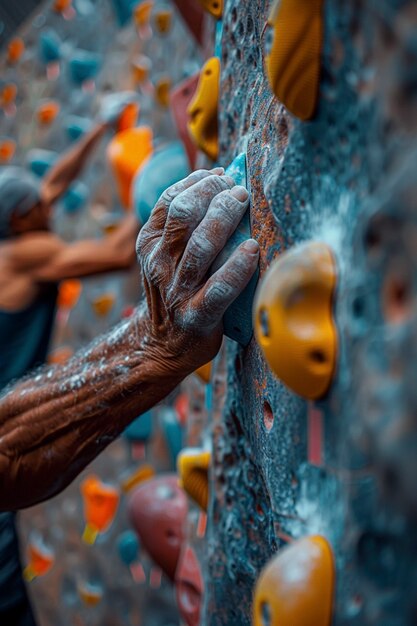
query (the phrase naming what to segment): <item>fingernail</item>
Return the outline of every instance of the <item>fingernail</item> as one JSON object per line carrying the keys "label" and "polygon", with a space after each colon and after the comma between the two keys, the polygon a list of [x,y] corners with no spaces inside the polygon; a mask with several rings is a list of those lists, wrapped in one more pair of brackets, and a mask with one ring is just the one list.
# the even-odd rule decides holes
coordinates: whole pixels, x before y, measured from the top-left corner
{"label": "fingernail", "polygon": [[231,195],[241,202],[245,202],[248,198],[248,191],[242,186],[236,186],[231,189]]}
{"label": "fingernail", "polygon": [[212,174],[219,175],[223,175],[225,171],[226,170],[222,167],[216,167],[211,170],[210,170]]}
{"label": "fingernail", "polygon": [[249,239],[242,244],[242,247],[249,253],[254,255],[259,253],[259,245],[256,240],[252,239]]}

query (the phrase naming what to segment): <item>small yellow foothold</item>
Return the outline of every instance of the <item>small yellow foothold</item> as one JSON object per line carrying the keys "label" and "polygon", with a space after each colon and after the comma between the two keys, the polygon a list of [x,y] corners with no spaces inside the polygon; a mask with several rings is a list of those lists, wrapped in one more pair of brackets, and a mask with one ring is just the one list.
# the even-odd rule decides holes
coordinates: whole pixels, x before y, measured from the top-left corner
{"label": "small yellow foothold", "polygon": [[198,0],[203,9],[208,12],[212,15],[217,19],[221,19],[223,14],[223,0]]}
{"label": "small yellow foothold", "polygon": [[179,484],[190,497],[205,511],[207,511],[209,491],[209,485],[208,472],[211,459],[211,452],[198,449],[189,448],[184,450],[179,454],[177,462],[179,477]]}
{"label": "small yellow foothold", "polygon": [[95,542],[99,533],[98,529],[91,525],[87,524],[84,529],[82,537],[82,539],[85,543],[89,545],[93,545]]}
{"label": "small yellow foothold", "polygon": [[210,360],[210,362],[202,366],[195,371],[195,373],[200,379],[203,382],[207,384],[210,382],[212,370],[212,363]]}
{"label": "small yellow foothold", "polygon": [[121,486],[123,492],[126,493],[130,491],[135,487],[145,481],[155,476],[155,470],[152,465],[144,464],[137,469],[134,473],[129,475],[122,481]]}
{"label": "small yellow foothold", "polygon": [[161,9],[155,13],[154,18],[155,24],[157,31],[161,34],[165,34],[169,32],[171,28],[172,24],[172,9]]}
{"label": "small yellow foothold", "polygon": [[323,0],[275,0],[268,21],[275,31],[271,50],[267,60],[267,69],[272,90],[280,101],[288,110],[303,121],[311,119],[315,114],[318,99],[323,35]]}
{"label": "small yellow foothold", "polygon": [[169,100],[172,83],[171,79],[168,77],[161,77],[157,82],[155,86],[155,98],[158,103],[162,106],[166,108],[170,105],[170,100]]}
{"label": "small yellow foothold", "polygon": [[196,145],[215,162],[218,156],[218,106],[219,94],[220,72],[221,68],[220,61],[217,57],[211,57],[202,68],[196,92],[187,110],[188,118],[189,116],[188,127],[189,131]]}
{"label": "small yellow foothold", "polygon": [[272,370],[288,387],[301,396],[310,399],[319,399],[326,394],[332,382],[336,366],[337,352],[337,331],[333,315],[333,299],[336,282],[336,267],[332,252],[325,243],[311,242],[296,247],[280,256],[272,265],[261,282],[256,295],[254,307],[254,323],[256,338]]}
{"label": "small yellow foothold", "polygon": [[333,555],[331,547],[325,538],[321,536],[311,536],[300,539],[282,550],[267,564],[260,576],[255,589],[253,608],[253,626],[330,626],[332,617],[335,571]]}
{"label": "small yellow foothold", "polygon": [[111,293],[106,293],[94,299],[92,303],[93,310],[98,317],[104,317],[108,315],[113,306],[115,302],[115,295]]}

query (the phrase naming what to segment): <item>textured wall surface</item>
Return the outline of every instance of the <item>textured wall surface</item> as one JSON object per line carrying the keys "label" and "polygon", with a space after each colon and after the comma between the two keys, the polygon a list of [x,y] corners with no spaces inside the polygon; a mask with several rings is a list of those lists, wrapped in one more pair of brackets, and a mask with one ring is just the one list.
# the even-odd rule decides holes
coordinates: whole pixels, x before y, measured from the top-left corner
{"label": "textured wall surface", "polygon": [[[359,1],[326,0],[319,108],[315,120],[303,123],[289,115],[270,91],[264,66],[270,2],[226,0],[223,23],[220,122],[221,164],[227,164],[239,152],[247,150],[252,199],[252,233],[261,245],[261,276],[273,258],[300,241],[317,240],[330,244],[338,264],[338,285],[334,306],[340,341],[337,372],[328,396],[319,403],[305,402],[286,389],[271,373],[254,341],[245,351],[230,341],[227,346],[227,397],[224,403],[218,393],[214,431],[214,461],[209,544],[209,586],[206,600],[204,624],[214,626],[249,625],[253,586],[264,563],[290,540],[312,533],[324,534],[333,546],[338,574],[333,624],[400,626],[416,624],[416,537],[413,525],[415,514],[416,438],[414,368],[415,336],[415,155],[417,72],[416,3],[407,0]],[[322,425],[321,459],[311,455],[310,442],[318,423]]]}

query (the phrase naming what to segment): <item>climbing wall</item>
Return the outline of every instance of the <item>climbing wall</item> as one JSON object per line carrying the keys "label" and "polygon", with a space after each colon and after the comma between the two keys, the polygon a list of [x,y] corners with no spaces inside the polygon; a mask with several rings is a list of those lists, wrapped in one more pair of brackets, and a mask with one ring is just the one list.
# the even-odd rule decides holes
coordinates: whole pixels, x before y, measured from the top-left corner
{"label": "climbing wall", "polygon": [[[413,251],[415,202],[413,177],[416,123],[416,5],[412,2],[391,0],[346,2],[329,0],[323,3],[319,98],[313,119],[304,121],[289,113],[272,91],[266,65],[274,34],[274,21],[267,25],[272,3],[225,1],[223,16],[219,129],[220,162],[227,165],[239,152],[246,151],[251,193],[252,234],[261,244],[261,284],[272,261],[303,242],[320,241],[333,254],[338,282],[330,306],[320,309],[320,263],[312,267],[316,278],[306,285],[301,271],[305,259],[288,256],[289,268],[276,267],[268,285],[271,290],[282,281],[291,286],[285,297],[304,298],[303,289],[313,291],[302,312],[287,299],[281,313],[263,293],[269,320],[262,320],[262,300],[254,312],[258,335],[268,336],[267,324],[283,333],[271,336],[270,357],[275,355],[284,381],[296,363],[295,393],[275,377],[255,340],[245,349],[227,340],[227,365],[216,374],[227,379],[227,399],[217,393],[214,433],[213,495],[210,507],[208,559],[209,577],[203,623],[218,626],[250,624],[254,587],[263,566],[270,560],[277,575],[271,588],[264,579],[259,589],[257,625],[340,624],[399,626],[415,624],[416,547],[413,526],[416,502],[412,487],[416,455],[415,401],[412,382],[415,339],[415,255]],[[312,367],[326,366],[323,354],[308,354],[307,347],[321,319],[330,316],[338,334],[331,347],[336,360],[326,394],[315,400],[307,382]],[[290,102],[298,88],[308,98],[308,85],[302,82],[309,67],[290,65],[303,43],[318,47],[312,20],[300,35],[289,21],[281,37],[292,37],[287,65],[293,70],[283,91]],[[327,604],[334,573],[321,561],[318,578],[311,580],[309,552],[296,540],[321,534],[331,546],[335,561],[335,589],[331,615],[318,615],[316,608]],[[303,20],[307,3],[281,1],[281,7],[293,6],[293,20]],[[291,545],[285,566],[272,556]],[[326,334],[318,335],[318,348],[325,348]],[[316,594],[312,605],[306,596]]]}
{"label": "climbing wall", "polygon": [[[125,16],[126,4],[75,0],[72,12],[35,14],[22,33],[27,48],[22,62],[2,66],[1,159],[34,167],[33,148],[60,150],[69,144],[67,115],[91,118],[105,93],[130,88],[140,95],[142,122],[152,127],[156,142],[181,138],[192,167],[234,163],[231,173],[250,190],[250,214],[239,229],[246,238],[250,231],[261,247],[258,288],[253,308],[254,337],[250,340],[254,284],[225,317],[226,342],[212,366],[186,381],[151,417],[145,415],[61,496],[24,514],[23,534],[31,568],[42,566],[30,586],[41,624],[138,624],[206,626],[414,626],[417,620],[416,585],[416,441],[414,376],[415,341],[415,199],[417,10],[413,0],[245,0],[176,0],[185,23],[168,3],[156,3],[149,23],[137,9],[133,25]],[[53,346],[59,354],[80,347],[122,317],[130,314],[138,296],[136,277],[102,279],[64,290]],[[110,229],[123,213],[105,160],[98,157],[83,181],[89,189],[90,209],[77,221],[64,202],[55,228],[69,239]],[[79,47],[93,53],[100,68],[79,85],[69,87],[67,69]],[[57,123],[46,128],[36,122],[36,106],[52,99],[60,104]],[[97,519],[85,503],[106,502],[107,524],[97,534]],[[143,222],[150,215],[139,183],[134,205]],[[179,488],[174,462],[183,444],[193,447],[179,456]],[[165,170],[176,155],[160,152]],[[166,529],[161,522],[165,510],[174,512]]]}

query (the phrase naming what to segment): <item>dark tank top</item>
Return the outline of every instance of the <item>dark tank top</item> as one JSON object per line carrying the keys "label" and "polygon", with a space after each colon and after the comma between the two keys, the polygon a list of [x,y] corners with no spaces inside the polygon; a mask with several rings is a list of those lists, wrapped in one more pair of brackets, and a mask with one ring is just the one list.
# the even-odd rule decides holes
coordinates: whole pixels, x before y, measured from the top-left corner
{"label": "dark tank top", "polygon": [[[23,376],[35,367],[44,363],[46,358],[54,320],[57,292],[57,285],[48,285],[42,291],[34,303],[22,310],[14,312],[0,311],[0,390],[14,380]],[[22,570],[19,555],[19,545],[14,521],[15,513],[0,513],[0,616],[4,610],[26,601],[26,593],[22,578]]]}

